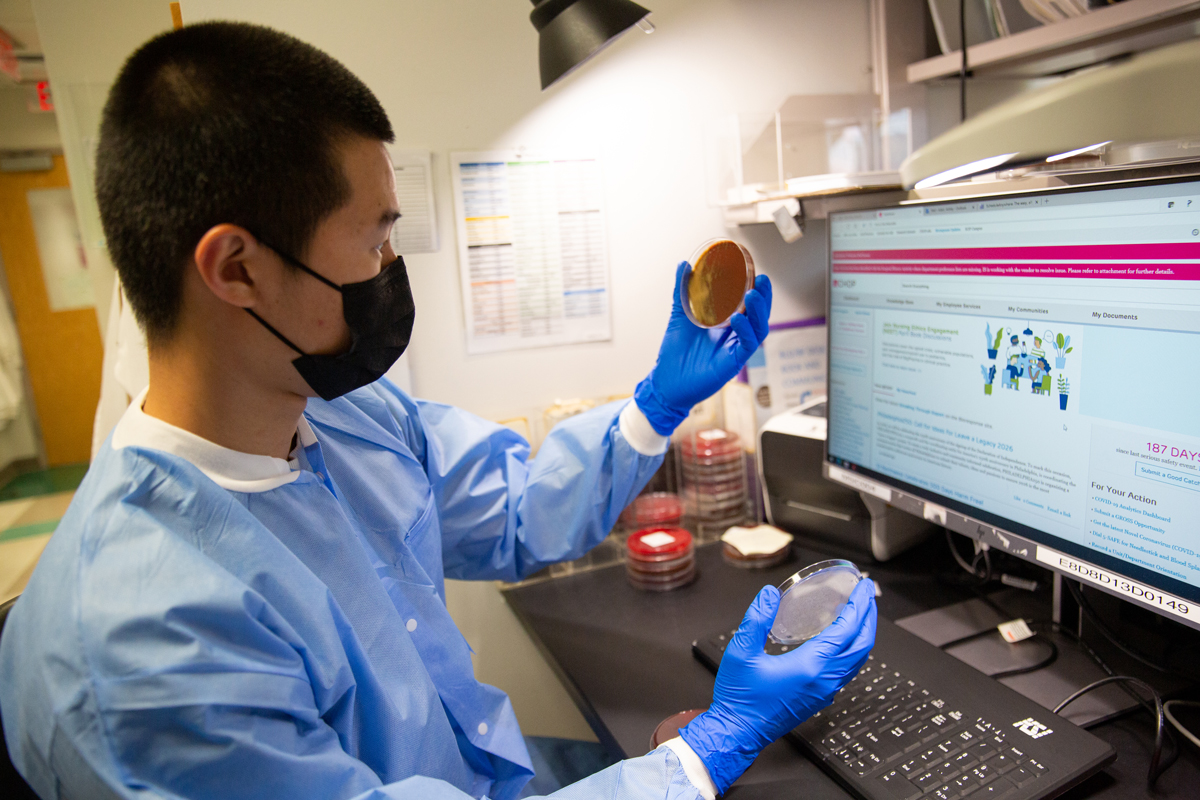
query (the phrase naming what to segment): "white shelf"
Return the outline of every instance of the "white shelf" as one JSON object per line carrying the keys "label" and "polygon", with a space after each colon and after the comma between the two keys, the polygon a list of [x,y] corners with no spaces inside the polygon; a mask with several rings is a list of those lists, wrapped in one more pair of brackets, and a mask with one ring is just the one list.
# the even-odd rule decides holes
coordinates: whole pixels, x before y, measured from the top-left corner
{"label": "white shelf", "polygon": [[[1093,64],[1118,55],[1138,51],[1200,35],[1200,0],[1127,0],[1121,3],[1092,11],[1084,15],[968,47],[968,68],[974,75],[987,74],[1027,77],[1048,75]],[[916,62],[907,66],[907,78],[910,84],[958,75],[961,62],[960,50]]]}
{"label": "white shelf", "polygon": [[[893,204],[906,197],[899,184],[864,187],[839,188],[816,192],[794,193],[781,191],[759,201],[723,206],[722,211],[725,224],[729,227],[758,224],[773,223],[773,213],[781,206],[788,206],[792,214],[803,208],[805,219],[824,219],[828,211],[851,208]],[[883,196],[885,200],[878,200],[875,195]]]}

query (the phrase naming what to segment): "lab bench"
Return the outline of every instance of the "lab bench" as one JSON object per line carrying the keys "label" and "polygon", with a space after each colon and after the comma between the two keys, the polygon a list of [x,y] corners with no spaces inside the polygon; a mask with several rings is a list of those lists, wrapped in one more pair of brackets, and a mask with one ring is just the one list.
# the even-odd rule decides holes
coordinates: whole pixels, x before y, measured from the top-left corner
{"label": "lab bench", "polygon": [[[724,563],[718,543],[697,547],[697,580],[683,589],[657,595],[632,588],[621,564],[506,588],[502,594],[559,677],[599,739],[618,759],[646,754],[650,737],[660,721],[679,711],[706,707],[711,699],[714,676],[691,655],[691,642],[734,627],[761,587],[779,583],[806,564],[847,554],[794,546],[791,560],[771,569],[745,570]],[[879,614],[892,620],[969,599],[974,594],[935,578],[949,560],[944,541],[937,537],[889,562],[862,566],[881,587]],[[1145,775],[1154,733],[1149,715],[1140,711],[1090,729],[1118,750],[1118,761],[1061,797],[1079,800],[1121,800],[1148,797]],[[806,800],[843,799],[850,795],[786,740],[781,739],[768,747],[727,794],[729,798],[794,797],[801,787]],[[1160,777],[1154,797],[1200,797],[1200,754],[1178,736],[1182,752],[1178,762]]]}

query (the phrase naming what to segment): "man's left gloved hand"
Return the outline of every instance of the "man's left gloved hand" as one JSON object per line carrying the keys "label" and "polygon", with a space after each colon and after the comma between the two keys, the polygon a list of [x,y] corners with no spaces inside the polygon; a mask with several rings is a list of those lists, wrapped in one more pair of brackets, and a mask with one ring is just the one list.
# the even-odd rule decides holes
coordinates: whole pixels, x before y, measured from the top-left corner
{"label": "man's left gloved hand", "polygon": [[874,644],[877,619],[873,583],[868,578],[859,582],[839,617],[817,636],[783,655],[769,655],[763,650],[781,598],[774,586],[765,587],[752,604],[722,657],[710,708],[690,722],[679,734],[704,764],[718,792],[723,794],[766,746],[830,703],[837,691],[857,674]]}
{"label": "man's left gloved hand", "polygon": [[635,402],[657,433],[668,437],[688,415],[693,406],[713,395],[736,376],[767,336],[772,296],[771,283],[765,275],[756,276],[755,288],[745,295],[745,313],[734,314],[727,328],[703,329],[689,321],[683,310],[682,282],[688,262],[681,262],[677,269],[673,307],[656,363],[649,376],[638,385],[634,395]]}

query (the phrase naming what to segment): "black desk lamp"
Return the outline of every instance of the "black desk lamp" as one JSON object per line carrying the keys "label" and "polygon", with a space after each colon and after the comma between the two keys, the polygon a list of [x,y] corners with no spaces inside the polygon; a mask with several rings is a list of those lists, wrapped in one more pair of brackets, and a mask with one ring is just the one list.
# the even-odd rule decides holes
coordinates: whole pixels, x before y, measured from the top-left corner
{"label": "black desk lamp", "polygon": [[530,16],[532,22],[539,33],[539,55],[542,90],[544,90],[601,50],[634,25],[641,25],[649,34],[654,28],[645,18],[650,14],[649,10],[629,0],[533,0],[535,7]]}

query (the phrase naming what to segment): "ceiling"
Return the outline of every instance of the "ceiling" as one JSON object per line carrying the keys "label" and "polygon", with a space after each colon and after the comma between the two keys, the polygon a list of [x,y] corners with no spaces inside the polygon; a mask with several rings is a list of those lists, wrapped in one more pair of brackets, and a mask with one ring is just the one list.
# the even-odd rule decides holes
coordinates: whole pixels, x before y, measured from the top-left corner
{"label": "ceiling", "polygon": [[25,55],[41,55],[41,48],[30,0],[0,0],[0,27],[6,31],[16,40],[17,46],[16,54],[20,56]]}

